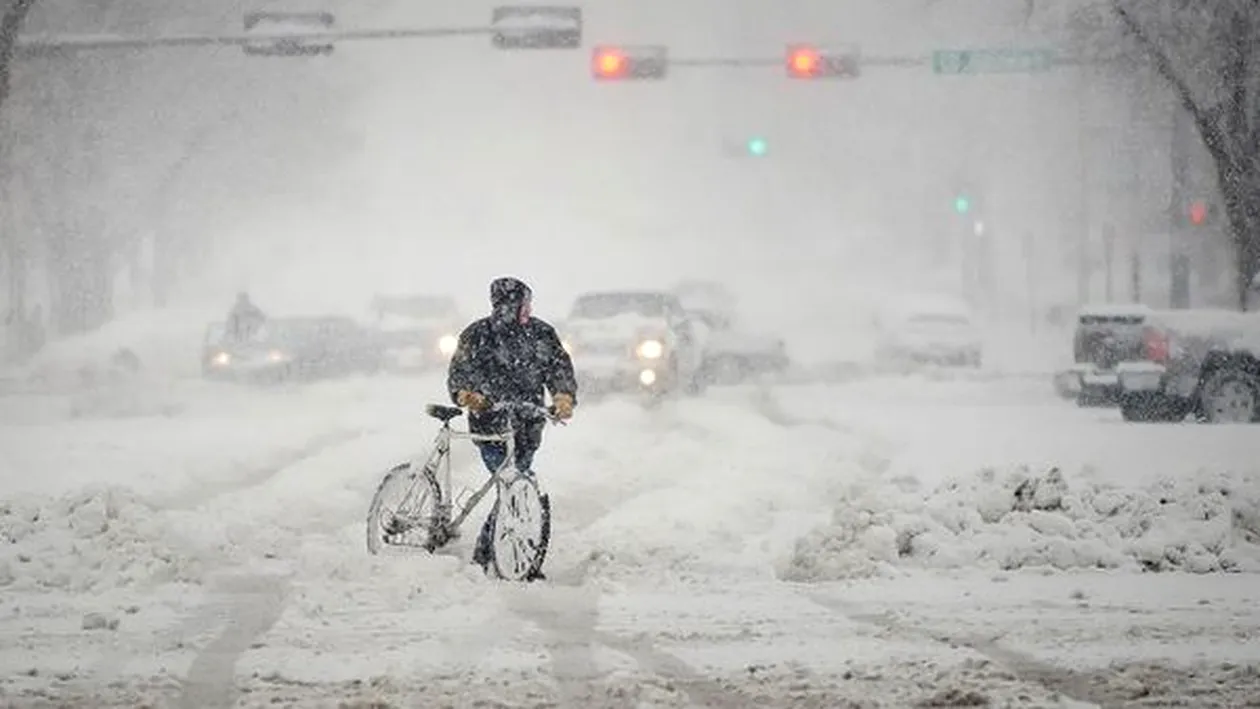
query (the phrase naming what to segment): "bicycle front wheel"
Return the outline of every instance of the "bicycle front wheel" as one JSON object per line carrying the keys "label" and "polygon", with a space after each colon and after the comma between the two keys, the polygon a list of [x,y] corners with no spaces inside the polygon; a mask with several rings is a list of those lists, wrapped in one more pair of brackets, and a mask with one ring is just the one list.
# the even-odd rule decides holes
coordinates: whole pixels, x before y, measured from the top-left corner
{"label": "bicycle front wheel", "polygon": [[403,463],[391,469],[382,480],[373,498],[366,520],[366,540],[369,553],[377,556],[386,546],[405,547],[417,547],[432,552],[436,546],[431,530],[441,493],[432,479],[411,463]]}
{"label": "bicycle front wheel", "polygon": [[519,475],[510,481],[500,485],[498,498],[492,514],[494,520],[491,531],[493,568],[499,577],[511,581],[527,580],[540,571],[549,545],[550,529],[550,507],[546,498],[540,492],[536,481],[530,476]]}

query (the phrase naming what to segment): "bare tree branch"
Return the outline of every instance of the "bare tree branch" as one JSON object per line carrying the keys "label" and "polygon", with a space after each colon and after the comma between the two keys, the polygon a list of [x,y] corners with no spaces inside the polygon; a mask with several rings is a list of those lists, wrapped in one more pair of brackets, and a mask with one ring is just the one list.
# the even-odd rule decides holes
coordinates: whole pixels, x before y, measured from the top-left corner
{"label": "bare tree branch", "polygon": [[1184,110],[1191,116],[1198,128],[1206,146],[1214,158],[1232,166],[1234,162],[1230,136],[1222,131],[1220,123],[1214,120],[1219,107],[1208,110],[1200,106],[1187,82],[1174,67],[1167,53],[1154,42],[1146,31],[1123,5],[1121,0],[1111,0],[1111,7],[1126,29],[1151,57],[1157,71],[1171,86]]}
{"label": "bare tree branch", "polygon": [[0,20],[0,105],[2,107],[10,91],[11,63],[14,56],[17,37],[25,20],[26,16],[37,0],[11,0],[6,7]]}

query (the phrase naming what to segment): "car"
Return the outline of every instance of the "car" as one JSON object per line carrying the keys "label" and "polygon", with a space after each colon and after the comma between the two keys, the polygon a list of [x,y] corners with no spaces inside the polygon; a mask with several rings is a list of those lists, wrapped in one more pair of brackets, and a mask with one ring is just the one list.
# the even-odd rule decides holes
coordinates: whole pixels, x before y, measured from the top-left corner
{"label": "car", "polygon": [[203,344],[202,365],[203,376],[209,379],[257,383],[282,381],[375,372],[382,365],[382,352],[368,331],[352,318],[337,316],[269,318],[251,338],[238,343],[226,337],[224,323],[211,323],[207,328]]}
{"label": "car", "polygon": [[784,371],[789,365],[786,342],[780,338],[752,333],[739,328],[734,295],[722,283],[700,280],[687,280],[676,285],[673,291],[678,297],[690,319],[699,331],[699,339],[703,344],[702,376],[707,383],[737,383],[751,375]]}
{"label": "car", "polygon": [[560,328],[564,346],[573,359],[580,389],[587,392],[641,391],[655,396],[680,391],[696,393],[704,386],[700,374],[704,356],[694,326],[675,294],[665,291],[627,290],[584,293],[576,299]]}
{"label": "car", "polygon": [[1118,403],[1122,417],[1129,422],[1180,422],[1189,414],[1208,423],[1260,423],[1260,313],[1190,309],[1186,310],[1160,310],[1148,312],[1141,330],[1139,355],[1116,364]]}
{"label": "car", "polygon": [[422,372],[446,366],[455,351],[464,320],[454,299],[445,295],[376,295],[370,304],[376,336],[384,353],[385,367],[393,372]]}
{"label": "car", "polygon": [[876,357],[884,361],[954,365],[977,368],[981,366],[983,355],[983,337],[972,312],[964,305],[945,299],[926,299],[916,302],[909,302],[889,309],[877,322],[879,329],[876,339]]}
{"label": "car", "polygon": [[1073,365],[1055,376],[1055,387],[1065,398],[1074,398],[1077,404],[1084,407],[1113,406],[1118,402],[1120,391],[1116,366],[1123,362],[1144,360],[1143,339],[1144,327],[1153,310],[1144,304],[1120,304],[1112,305],[1094,304],[1078,309],[1073,340]]}

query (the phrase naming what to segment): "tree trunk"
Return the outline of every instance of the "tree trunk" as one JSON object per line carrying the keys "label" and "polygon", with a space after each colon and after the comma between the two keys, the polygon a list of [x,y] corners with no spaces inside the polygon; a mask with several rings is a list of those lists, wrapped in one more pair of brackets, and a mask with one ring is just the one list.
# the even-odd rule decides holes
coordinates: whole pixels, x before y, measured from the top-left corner
{"label": "tree trunk", "polygon": [[1218,161],[1217,170],[1236,260],[1235,278],[1236,294],[1240,310],[1248,310],[1252,281],[1260,271],[1260,155],[1238,157],[1230,161]]}

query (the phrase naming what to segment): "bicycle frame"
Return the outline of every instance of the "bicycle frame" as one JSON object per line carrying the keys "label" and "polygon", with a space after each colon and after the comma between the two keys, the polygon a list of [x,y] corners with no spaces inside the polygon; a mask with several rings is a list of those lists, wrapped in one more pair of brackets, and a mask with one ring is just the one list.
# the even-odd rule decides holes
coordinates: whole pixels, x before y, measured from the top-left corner
{"label": "bicycle frame", "polygon": [[[458,528],[480,501],[496,483],[502,480],[505,472],[515,465],[515,429],[509,418],[507,429],[501,434],[479,434],[451,429],[449,421],[443,423],[436,437],[434,449],[430,454],[423,469],[426,475],[432,476],[438,485],[441,495],[435,506],[437,521],[449,531]],[[456,502],[452,496],[450,444],[452,440],[467,440],[472,442],[505,443],[506,454],[499,468],[492,473],[484,484],[463,504],[457,517],[451,518]]]}
{"label": "bicycle frame", "polygon": [[[423,526],[428,533],[428,541],[422,546],[431,552],[460,536],[458,529],[483,498],[495,487],[510,484],[515,480],[508,478],[508,471],[516,468],[516,436],[520,422],[517,418],[518,413],[538,414],[541,420],[562,424],[549,409],[527,404],[501,404],[491,408],[508,413],[504,429],[495,434],[483,434],[452,429],[450,423],[458,414],[447,413],[453,408],[429,404],[428,413],[441,421],[433,446],[422,464],[416,459],[395,467],[381,482],[369,513],[368,551],[375,553],[381,541],[373,542],[373,525],[384,523],[380,516],[381,493],[400,473],[409,472],[413,475],[398,509],[391,513],[389,527],[398,522],[404,529],[385,532],[386,537]],[[451,448],[451,440],[465,440],[475,443],[498,443],[503,445],[506,454],[498,468],[491,473],[484,483],[463,502],[453,495]],[[421,500],[432,496],[432,507],[426,519],[419,509],[404,511],[418,495]],[[420,488],[425,485],[429,488],[421,492]],[[518,475],[530,471],[517,471]]]}

